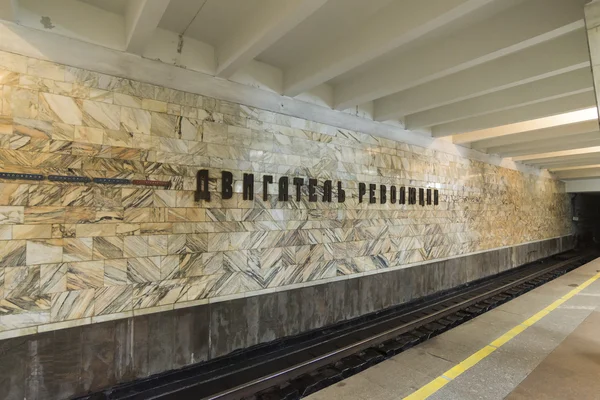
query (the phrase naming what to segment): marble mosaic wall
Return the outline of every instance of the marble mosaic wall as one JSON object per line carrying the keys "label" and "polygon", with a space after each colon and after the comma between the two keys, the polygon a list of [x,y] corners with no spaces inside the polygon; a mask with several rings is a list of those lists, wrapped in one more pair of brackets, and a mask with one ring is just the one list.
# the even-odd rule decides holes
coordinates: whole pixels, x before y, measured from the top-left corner
{"label": "marble mosaic wall", "polygon": [[[0,172],[13,172],[137,179],[171,180],[171,189],[69,183],[0,180],[0,331],[11,336],[169,309],[306,284],[569,234],[569,203],[560,182],[430,150],[257,109],[7,53],[0,53]],[[308,202],[306,192],[301,201],[277,202],[275,184],[269,201],[262,201],[262,174],[296,177],[341,180],[346,191],[346,203]],[[358,182],[438,188],[440,192],[440,206],[357,203]],[[232,199],[220,199],[214,179],[211,202],[194,202],[195,176],[198,169],[209,169],[212,178],[220,177],[221,169],[233,172],[236,190]],[[254,172],[257,178],[254,201],[242,200],[241,181],[243,172]]]}

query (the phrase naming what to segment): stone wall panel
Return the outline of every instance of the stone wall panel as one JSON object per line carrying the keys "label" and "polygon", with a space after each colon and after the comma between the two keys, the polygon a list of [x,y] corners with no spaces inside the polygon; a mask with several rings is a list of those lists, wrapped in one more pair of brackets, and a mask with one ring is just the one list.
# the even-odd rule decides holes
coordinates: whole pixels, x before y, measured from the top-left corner
{"label": "stone wall panel", "polygon": [[[493,252],[462,265],[445,259],[514,245],[510,258],[513,267],[549,254],[543,244],[521,244],[570,235],[569,204],[563,183],[538,174],[528,174],[471,159],[207,97],[46,62],[0,52],[3,104],[0,110],[0,172],[108,178],[171,181],[170,188],[11,179],[0,179],[0,336],[9,337],[161,312],[275,291],[290,291],[242,312],[261,313],[268,309],[289,321],[285,329],[246,321],[240,332],[252,332],[252,336],[221,343],[216,321],[228,322],[232,317],[232,309],[211,315],[216,346],[209,350],[212,356],[283,335],[289,335],[376,310],[497,272],[482,267],[485,263],[505,268]],[[143,376],[159,369],[150,358],[155,317],[142,317],[133,334],[140,350],[116,376]],[[398,205],[390,202],[390,186],[439,189],[440,205]],[[189,362],[183,349],[194,348],[195,360],[206,358],[209,351],[182,335],[180,346],[156,349],[176,367]],[[358,202],[358,184],[377,185],[388,185],[388,202]],[[279,201],[276,182],[283,176],[304,178],[301,200],[296,200],[294,186],[289,184],[290,202]],[[211,200],[194,201],[197,170],[208,169]],[[234,178],[232,199],[223,199],[219,192],[221,170],[230,170]],[[254,200],[243,199],[242,180],[245,173],[255,174]],[[324,180],[333,180],[333,203],[322,201]],[[267,200],[262,199],[262,182],[264,174],[274,175]],[[382,273],[414,265],[401,273],[389,287]],[[317,202],[308,201],[308,179],[317,179]],[[342,182],[347,201],[337,204],[337,180]],[[95,386],[96,378],[89,376],[80,385]],[[198,323],[196,315],[181,317],[191,325]],[[179,329],[170,327],[158,335],[175,333]],[[502,261],[509,257],[505,250],[497,250]],[[363,273],[374,274],[355,281]],[[439,264],[415,265],[440,260]],[[326,291],[321,283],[331,284]]]}

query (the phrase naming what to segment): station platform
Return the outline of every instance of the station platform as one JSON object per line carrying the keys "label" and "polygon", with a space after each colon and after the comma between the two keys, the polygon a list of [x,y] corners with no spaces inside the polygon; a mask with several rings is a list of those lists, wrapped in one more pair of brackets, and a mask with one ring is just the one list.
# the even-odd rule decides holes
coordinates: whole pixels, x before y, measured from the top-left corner
{"label": "station platform", "polygon": [[423,399],[447,400],[492,399],[600,399],[600,294],[600,258],[591,262],[465,323],[347,379],[307,397],[311,400],[373,400],[396,399],[416,400]]}

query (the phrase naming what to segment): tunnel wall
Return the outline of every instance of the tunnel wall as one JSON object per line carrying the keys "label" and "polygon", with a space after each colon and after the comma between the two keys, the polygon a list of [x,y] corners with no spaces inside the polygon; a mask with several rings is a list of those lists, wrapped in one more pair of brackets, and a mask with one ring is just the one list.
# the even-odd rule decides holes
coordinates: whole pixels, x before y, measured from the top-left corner
{"label": "tunnel wall", "polygon": [[[498,272],[570,247],[570,208],[563,184],[536,172],[528,173],[472,159],[221,100],[4,52],[0,56],[0,173],[39,174],[42,178],[6,175],[0,181],[0,338],[0,365],[6,366],[13,346],[26,352],[23,362],[45,380],[46,373],[71,383],[60,346],[77,346],[81,368],[101,363],[99,353],[114,361],[115,370],[105,377],[85,372],[74,387],[83,390],[204,360],[240,348],[377,310]],[[391,186],[437,191],[440,203],[391,204]],[[122,182],[69,182],[48,180],[49,175],[107,179],[169,181],[169,188]],[[198,170],[208,171],[211,200],[196,200]],[[254,200],[243,199],[243,173],[254,173]],[[233,172],[232,198],[222,199],[222,171]],[[359,184],[376,185],[375,203],[358,199]],[[282,175],[290,178],[289,201],[280,201],[277,182]],[[57,355],[53,368],[41,368],[43,347]],[[333,180],[333,202],[322,201],[325,180]],[[279,325],[268,307],[287,312],[289,324]],[[291,181],[298,176],[306,180],[298,202]],[[0,386],[22,381],[10,371],[2,372]],[[308,178],[317,179],[316,202],[310,201]],[[263,175],[274,176],[265,201],[263,197]],[[380,185],[387,186],[387,201],[381,204]],[[225,328],[235,323],[247,325],[247,331]],[[339,202],[338,180],[345,194],[345,202]],[[124,343],[125,333],[141,340]],[[137,346],[146,346],[139,357],[132,350]],[[25,387],[9,385],[11,391]]]}

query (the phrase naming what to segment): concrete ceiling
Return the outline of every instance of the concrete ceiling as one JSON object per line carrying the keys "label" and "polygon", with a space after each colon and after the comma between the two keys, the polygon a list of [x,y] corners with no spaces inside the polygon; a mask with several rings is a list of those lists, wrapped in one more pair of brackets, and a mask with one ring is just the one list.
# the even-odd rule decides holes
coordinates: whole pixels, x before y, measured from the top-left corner
{"label": "concrete ceiling", "polygon": [[94,6],[109,12],[117,14],[124,14],[127,7],[128,0],[80,0],[83,2]]}
{"label": "concrete ceiling", "polygon": [[563,180],[600,174],[600,155],[587,151],[600,145],[597,112],[583,14],[584,0],[175,0],[53,0],[51,8],[48,0],[0,0],[0,10],[7,9],[0,17],[40,30],[40,16],[50,17],[56,33],[166,62],[335,109],[360,115],[385,123],[400,124],[410,130],[555,171]]}

